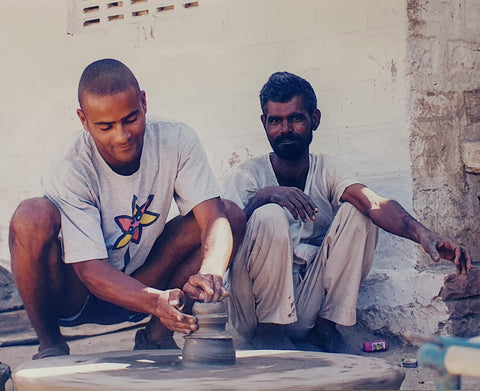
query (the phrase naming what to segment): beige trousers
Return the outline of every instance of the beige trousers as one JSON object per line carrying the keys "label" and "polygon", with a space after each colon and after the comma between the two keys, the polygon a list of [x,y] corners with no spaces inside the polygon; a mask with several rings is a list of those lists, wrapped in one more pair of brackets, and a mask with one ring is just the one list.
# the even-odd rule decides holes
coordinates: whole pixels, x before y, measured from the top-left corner
{"label": "beige trousers", "polygon": [[227,276],[227,285],[231,294],[227,300],[230,321],[235,329],[247,339],[251,338],[258,322],[281,324],[286,325],[287,334],[295,341],[305,338],[309,330],[313,328],[317,317],[325,318],[342,325],[354,325],[356,321],[356,307],[360,283],[367,275],[371,269],[378,233],[378,229],[372,222],[349,203],[345,203],[339,209],[320,248],[313,261],[300,268],[293,254],[286,211],[277,204],[267,204],[255,210],[248,221],[245,238]]}

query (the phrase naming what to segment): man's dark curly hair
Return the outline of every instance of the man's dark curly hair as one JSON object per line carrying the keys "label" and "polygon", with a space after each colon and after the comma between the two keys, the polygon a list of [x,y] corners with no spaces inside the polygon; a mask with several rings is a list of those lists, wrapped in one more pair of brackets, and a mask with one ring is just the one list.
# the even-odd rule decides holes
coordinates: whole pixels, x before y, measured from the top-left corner
{"label": "man's dark curly hair", "polygon": [[302,96],[306,110],[311,114],[314,112],[317,107],[317,101],[315,93],[310,83],[304,79],[294,74],[287,72],[276,72],[270,76],[267,82],[260,91],[260,102],[263,114],[266,115],[267,103],[270,101],[284,103],[289,101],[298,95]]}

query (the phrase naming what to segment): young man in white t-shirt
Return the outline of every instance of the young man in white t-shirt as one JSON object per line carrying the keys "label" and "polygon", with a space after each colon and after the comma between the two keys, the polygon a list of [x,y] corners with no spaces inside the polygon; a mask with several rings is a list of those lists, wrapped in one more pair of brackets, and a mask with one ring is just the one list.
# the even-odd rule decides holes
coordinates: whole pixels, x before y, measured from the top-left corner
{"label": "young man in white t-shirt", "polygon": [[[231,202],[219,199],[220,191],[208,163],[203,149],[194,131],[182,123],[146,120],[146,97],[130,69],[117,60],[103,59],[90,64],[81,75],[78,91],[80,108],[76,111],[84,129],[56,163],[44,180],[45,197],[27,200],[21,203],[12,217],[10,228],[10,247],[12,258],[12,271],[27,312],[39,339],[39,348],[33,359],[69,354],[69,349],[60,332],[59,326],[73,326],[84,323],[111,324],[126,321],[137,321],[152,314],[147,327],[138,331],[135,340],[135,348],[174,348],[173,332],[189,333],[197,328],[195,318],[181,311],[187,298],[206,301],[217,301],[227,296],[222,281],[233,251],[241,239],[245,221],[243,211]],[[180,215],[167,222],[172,199],[176,202]]]}
{"label": "young man in white t-shirt", "polygon": [[228,274],[231,294],[228,299],[231,320],[235,328],[256,347],[272,349],[295,349],[295,343],[307,341],[328,352],[351,352],[335,324],[348,326],[356,323],[356,308],[359,286],[370,270],[377,239],[377,227],[419,243],[435,262],[442,258],[453,261],[459,273],[465,273],[472,267],[469,250],[426,228],[412,217],[397,202],[379,196],[362,184],[352,172],[333,157],[308,152],[314,133],[320,124],[321,114],[317,106],[316,96],[310,83],[298,76],[287,72],[279,72],[272,75],[261,90],[260,97],[262,113],[261,120],[273,152],[268,155],[253,158],[244,162],[225,179],[225,197],[231,199],[244,209],[248,220],[244,241]]}

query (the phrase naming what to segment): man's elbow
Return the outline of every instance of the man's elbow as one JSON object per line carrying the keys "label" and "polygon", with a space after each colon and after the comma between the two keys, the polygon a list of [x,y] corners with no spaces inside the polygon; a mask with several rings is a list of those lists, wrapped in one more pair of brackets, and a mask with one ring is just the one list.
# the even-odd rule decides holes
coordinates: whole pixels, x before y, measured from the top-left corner
{"label": "man's elbow", "polygon": [[79,279],[86,285],[89,290],[95,285],[95,280],[101,275],[100,270],[104,268],[106,263],[109,261],[105,260],[85,260],[87,261],[77,262],[72,264],[72,266]]}

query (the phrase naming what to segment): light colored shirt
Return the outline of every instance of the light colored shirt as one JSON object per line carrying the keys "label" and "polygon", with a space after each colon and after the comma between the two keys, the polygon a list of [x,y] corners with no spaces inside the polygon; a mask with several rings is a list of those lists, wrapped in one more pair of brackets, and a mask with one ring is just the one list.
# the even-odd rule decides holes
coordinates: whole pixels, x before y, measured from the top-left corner
{"label": "light colored shirt", "polygon": [[[312,260],[323,240],[341,203],[340,199],[346,187],[359,182],[357,177],[350,168],[342,163],[338,159],[322,154],[309,154],[309,167],[304,192],[311,197],[319,209],[313,221],[308,218],[306,223],[300,219],[296,220],[291,216],[290,212],[286,210],[290,225],[290,232],[295,255],[308,263]],[[226,177],[223,184],[224,190],[223,197],[232,200],[243,209],[261,188],[279,185],[268,154],[247,160],[241,164]]]}
{"label": "light colored shirt", "polygon": [[62,235],[65,263],[107,258],[112,267],[130,274],[144,263],[155,241],[163,231],[173,199],[177,204],[179,212],[184,215],[201,202],[220,196],[220,190],[208,163],[206,155],[195,132],[185,124],[172,122],[147,121],[139,171],[126,177],[115,173],[101,157],[90,134],[83,130],[72,146],[44,180],[45,195],[54,202],[60,210],[62,222]]}

